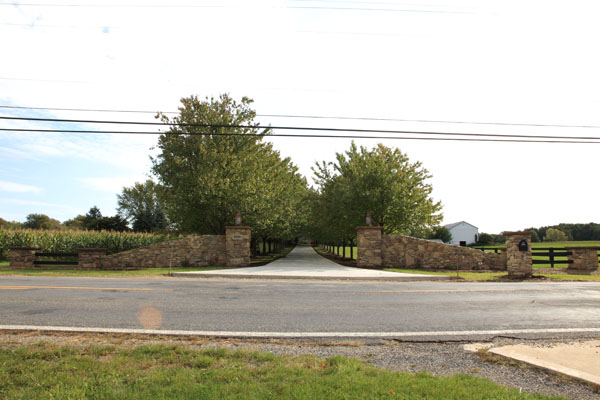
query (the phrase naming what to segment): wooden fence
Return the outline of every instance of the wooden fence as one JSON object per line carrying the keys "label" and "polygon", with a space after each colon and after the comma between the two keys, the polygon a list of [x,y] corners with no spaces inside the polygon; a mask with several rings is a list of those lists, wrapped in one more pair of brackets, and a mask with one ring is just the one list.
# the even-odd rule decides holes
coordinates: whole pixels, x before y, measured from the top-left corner
{"label": "wooden fence", "polygon": [[[538,265],[542,265],[549,264],[553,268],[557,265],[572,264],[574,261],[563,259],[573,254],[565,248],[543,247],[532,247],[531,250],[533,259],[531,264]],[[506,249],[505,248],[489,247],[473,247],[477,249],[490,252],[493,251],[496,253]],[[539,259],[539,257],[544,257],[544,259]]]}
{"label": "wooden fence", "polygon": [[55,266],[78,265],[78,253],[61,253],[39,252],[35,252],[35,258],[34,265],[49,266]]}

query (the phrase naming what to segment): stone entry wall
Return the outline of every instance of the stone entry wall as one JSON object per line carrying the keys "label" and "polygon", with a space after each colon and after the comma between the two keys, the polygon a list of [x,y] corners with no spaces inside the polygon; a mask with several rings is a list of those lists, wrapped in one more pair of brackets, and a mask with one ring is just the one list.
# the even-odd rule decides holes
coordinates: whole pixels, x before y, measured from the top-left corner
{"label": "stone entry wall", "polygon": [[[213,265],[226,265],[225,248],[225,235],[203,235],[189,237],[181,240],[157,243],[144,247],[110,255],[99,256],[95,263],[95,268],[108,269],[145,268],[158,267],[162,268],[175,267],[199,267]],[[93,263],[89,263],[87,267],[93,267]]]}
{"label": "stone entry wall", "polygon": [[387,268],[398,266],[409,268],[424,268],[428,269],[445,268],[474,269],[506,270],[506,254],[485,253],[481,250],[445,244],[402,235],[383,235],[382,258],[382,267]]}
{"label": "stone entry wall", "polygon": [[[193,236],[180,240],[157,243],[147,246],[106,256],[106,249],[78,249],[78,267],[84,269],[130,269],[160,267],[160,268],[199,267],[214,265],[245,266],[250,265],[250,248],[251,228],[243,226],[226,227],[226,235],[211,235]],[[40,249],[33,247],[21,247],[17,248],[10,248],[10,268],[34,268],[35,254]]]}
{"label": "stone entry wall", "polygon": [[506,270],[507,261],[505,254],[485,253],[481,250],[444,244],[402,235],[381,235],[381,227],[357,227],[357,240],[358,246],[357,253],[357,266],[364,267],[371,267],[390,268],[394,267],[411,268],[428,268],[433,269],[450,267],[454,268],[469,269],[479,268],[483,269]]}

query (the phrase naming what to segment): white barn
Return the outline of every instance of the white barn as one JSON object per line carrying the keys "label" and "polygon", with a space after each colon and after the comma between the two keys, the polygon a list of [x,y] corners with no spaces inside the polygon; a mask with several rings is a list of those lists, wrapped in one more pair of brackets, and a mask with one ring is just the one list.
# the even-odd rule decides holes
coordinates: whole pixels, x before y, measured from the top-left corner
{"label": "white barn", "polygon": [[478,228],[464,221],[460,221],[460,222],[444,225],[450,232],[452,236],[452,238],[449,244],[458,245],[464,246],[476,243],[478,240]]}

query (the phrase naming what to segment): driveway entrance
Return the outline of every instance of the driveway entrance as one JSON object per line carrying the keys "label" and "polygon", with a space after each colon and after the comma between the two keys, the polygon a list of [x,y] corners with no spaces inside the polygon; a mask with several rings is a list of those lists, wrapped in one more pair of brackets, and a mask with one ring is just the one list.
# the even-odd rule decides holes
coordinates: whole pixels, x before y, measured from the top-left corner
{"label": "driveway entrance", "polygon": [[375,280],[404,281],[417,280],[421,281],[430,280],[445,280],[450,278],[446,276],[396,273],[386,271],[342,266],[319,255],[312,247],[299,245],[294,248],[287,256],[264,266],[239,268],[225,270],[178,272],[172,275],[180,277],[205,277],[253,278],[272,279],[308,279],[331,280]]}

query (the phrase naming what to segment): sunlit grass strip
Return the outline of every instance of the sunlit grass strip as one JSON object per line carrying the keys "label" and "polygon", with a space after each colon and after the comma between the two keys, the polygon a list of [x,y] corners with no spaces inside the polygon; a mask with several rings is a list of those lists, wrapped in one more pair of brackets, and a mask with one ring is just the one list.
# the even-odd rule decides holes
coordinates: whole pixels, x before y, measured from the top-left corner
{"label": "sunlit grass strip", "polygon": [[[429,271],[413,269],[397,268],[386,268],[385,271],[429,275],[439,275],[457,277],[462,280],[478,282],[479,281],[499,281],[507,279],[508,273],[506,272],[481,272],[459,271],[458,272],[449,270],[445,271]],[[600,281],[600,275],[589,275],[567,274],[537,273],[534,269],[534,276],[541,276],[551,280],[564,281]]]}
{"label": "sunlit grass strip", "polygon": [[133,270],[93,270],[61,269],[9,269],[8,262],[4,263],[0,263],[0,276],[7,275],[42,276],[68,276],[91,277],[113,277],[150,276],[166,276],[172,272],[206,271],[237,268],[238,267],[220,266],[197,267],[177,268],[153,268]]}
{"label": "sunlit grass strip", "polygon": [[173,345],[148,345],[130,349],[120,349],[113,346],[63,347],[40,343],[23,347],[0,349],[0,398],[29,398],[143,399],[154,398],[183,399],[433,399],[545,399],[558,398],[520,393],[518,389],[508,389],[484,379],[465,375],[434,377],[426,373],[408,374],[378,369],[357,360],[337,356],[326,359],[319,359],[312,356],[276,356],[264,353],[218,349],[204,350],[187,349]]}

